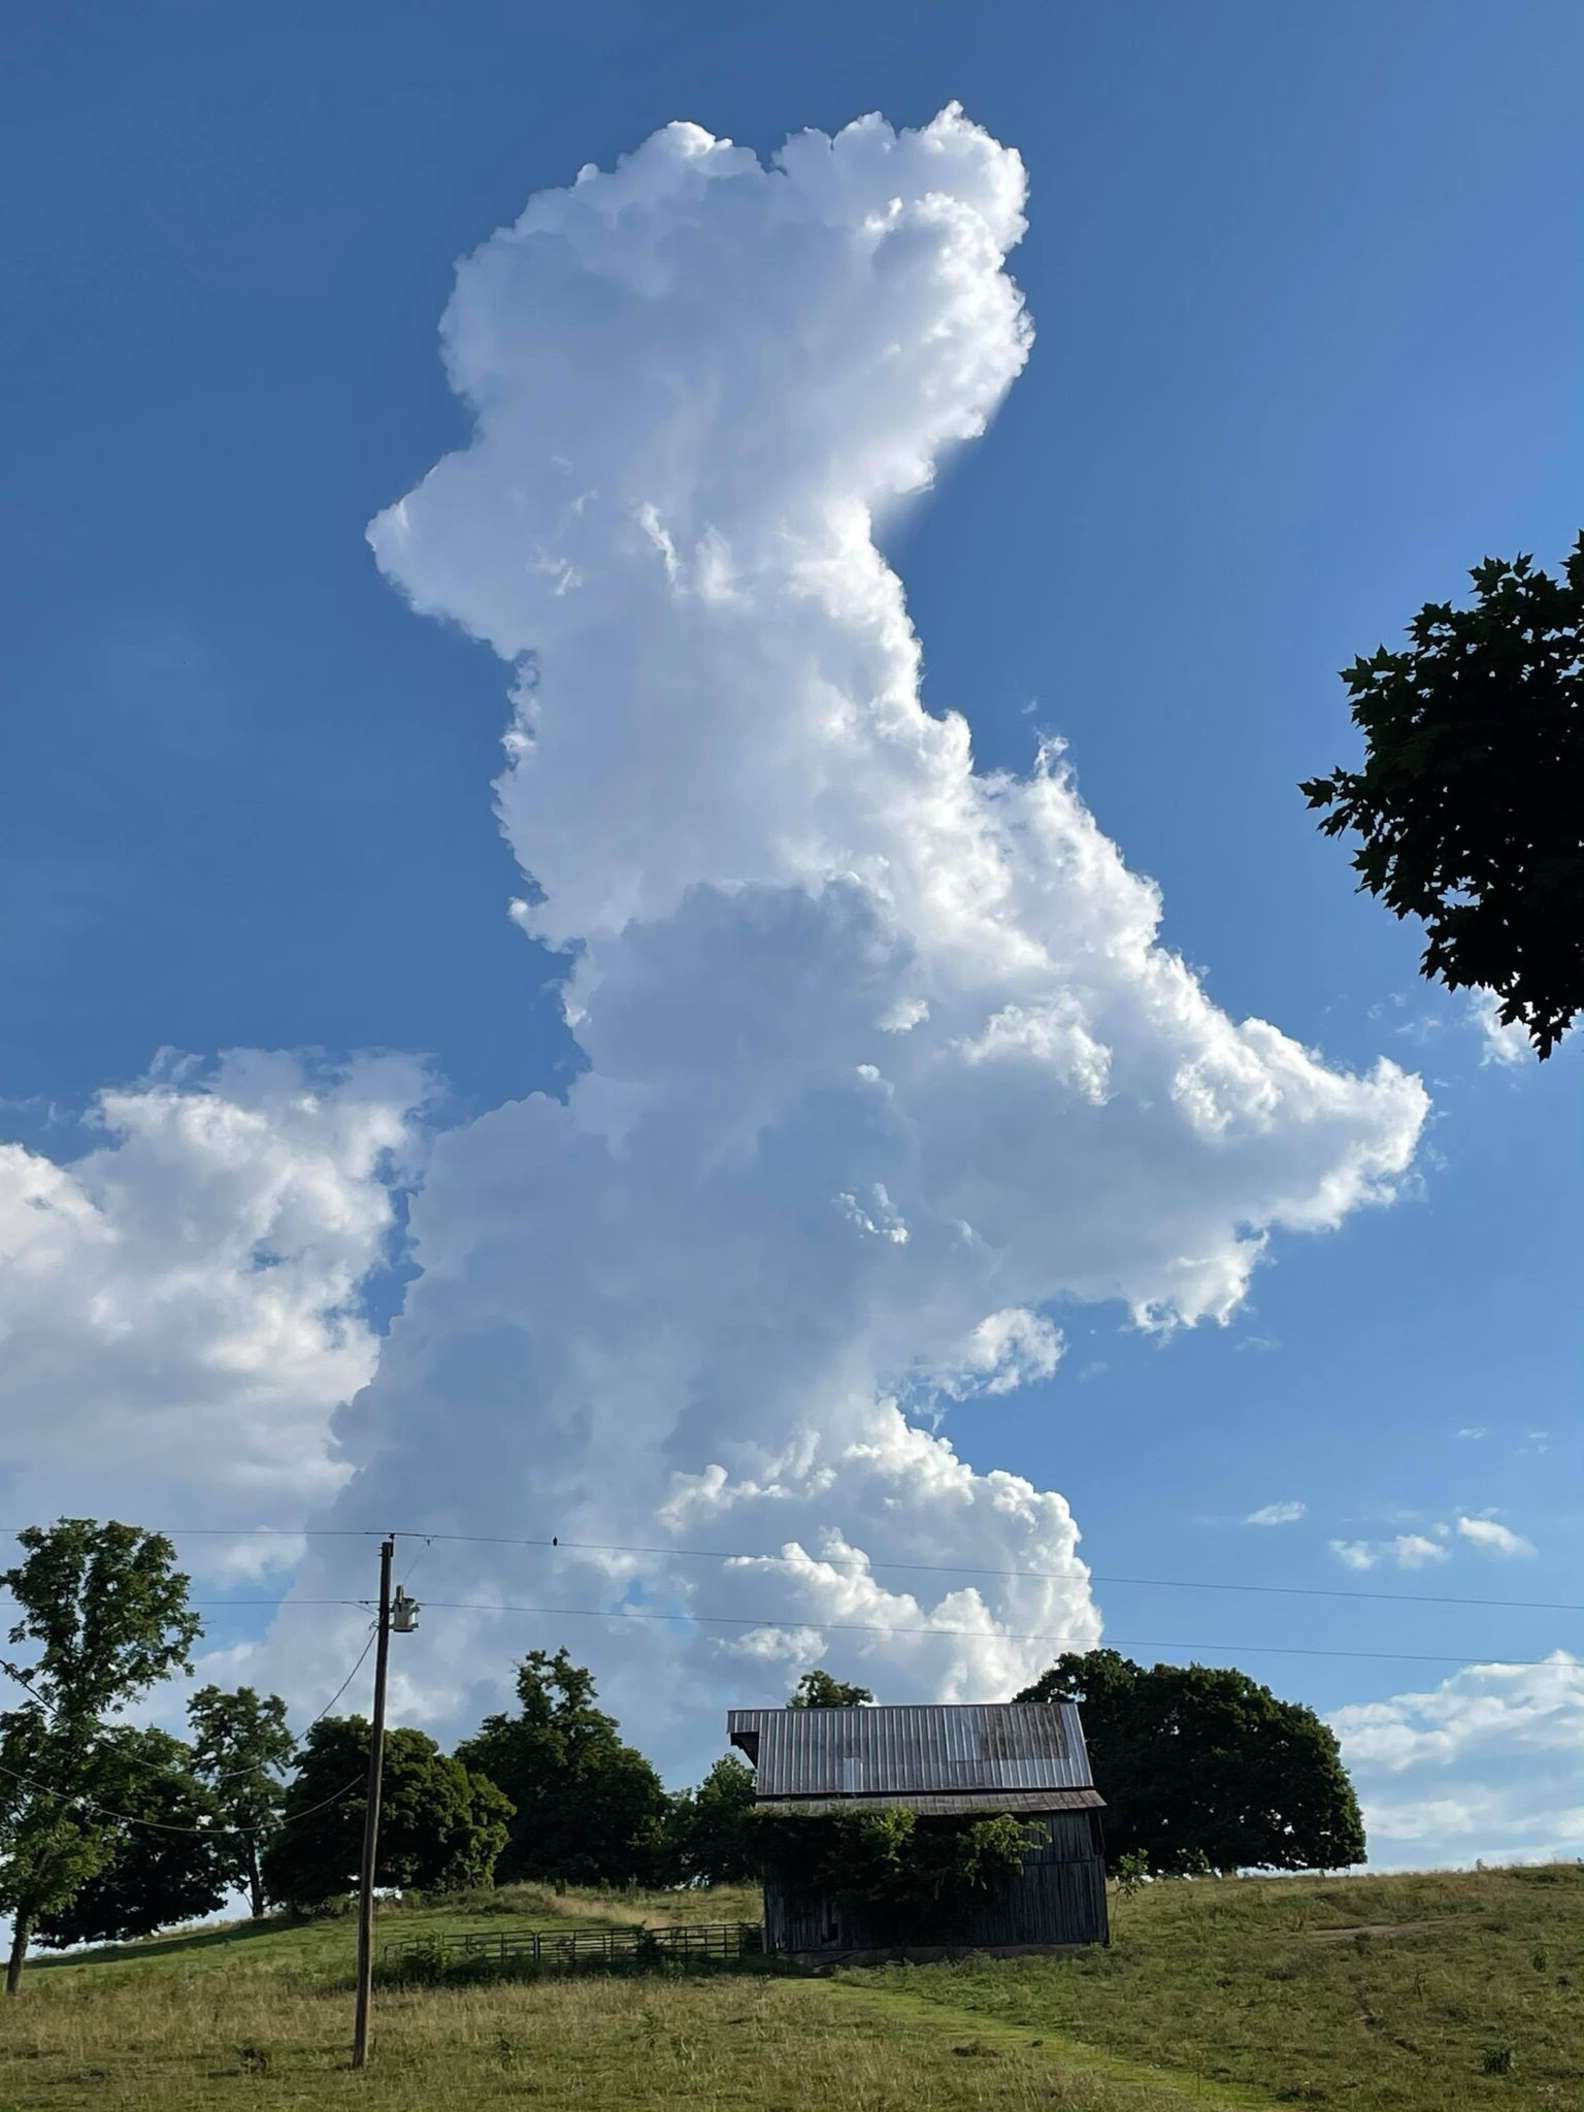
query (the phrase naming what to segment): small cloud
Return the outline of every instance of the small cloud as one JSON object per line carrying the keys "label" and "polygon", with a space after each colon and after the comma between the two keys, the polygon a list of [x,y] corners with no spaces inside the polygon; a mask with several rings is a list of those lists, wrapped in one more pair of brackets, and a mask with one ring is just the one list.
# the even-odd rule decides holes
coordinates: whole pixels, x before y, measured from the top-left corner
{"label": "small cloud", "polygon": [[1434,1539],[1418,1534],[1399,1535],[1390,1545],[1390,1555],[1398,1568],[1413,1569],[1448,1560],[1448,1550]]}
{"label": "small cloud", "polygon": [[1272,1527],[1295,1523],[1305,1517],[1306,1507],[1304,1501],[1286,1500],[1271,1503],[1253,1511],[1244,1518],[1243,1522],[1247,1525]]}
{"label": "small cloud", "polygon": [[1329,1543],[1330,1551],[1343,1566],[1356,1571],[1366,1571],[1375,1567],[1378,1557],[1376,1549],[1368,1542],[1333,1539]]}
{"label": "small cloud", "polygon": [[1079,1371],[1077,1376],[1080,1383],[1090,1381],[1103,1375],[1109,1371],[1110,1365],[1105,1359],[1095,1359],[1085,1364]]}
{"label": "small cloud", "polygon": [[1279,1348],[1279,1343],[1276,1339],[1256,1334],[1248,1334],[1237,1340],[1233,1346],[1237,1352],[1273,1352]]}
{"label": "small cloud", "polygon": [[1357,1571],[1368,1571],[1384,1563],[1405,1570],[1422,1568],[1448,1559],[1448,1550],[1435,1539],[1418,1533],[1399,1534],[1389,1541],[1368,1542],[1334,1539],[1329,1542],[1330,1551],[1344,1567]]}
{"label": "small cloud", "polygon": [[1457,1533],[1479,1549],[1505,1558],[1534,1556],[1537,1548],[1530,1541],[1493,1519],[1460,1516],[1457,1521]]}
{"label": "small cloud", "polygon": [[1490,1434],[1488,1426],[1474,1425],[1460,1428],[1457,1432],[1458,1439],[1466,1441],[1478,1441],[1487,1438]]}

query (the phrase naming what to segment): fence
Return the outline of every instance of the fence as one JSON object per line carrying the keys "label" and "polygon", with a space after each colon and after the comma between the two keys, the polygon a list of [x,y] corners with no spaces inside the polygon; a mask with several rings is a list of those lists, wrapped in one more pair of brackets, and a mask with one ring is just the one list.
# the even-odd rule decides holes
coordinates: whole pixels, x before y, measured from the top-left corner
{"label": "fence", "polygon": [[648,1927],[581,1928],[411,1937],[382,1945],[382,1964],[399,1970],[404,1961],[445,1967],[471,1962],[553,1969],[602,1964],[606,1966],[727,1961],[760,1954],[765,1948],[760,1924],[739,1922]]}

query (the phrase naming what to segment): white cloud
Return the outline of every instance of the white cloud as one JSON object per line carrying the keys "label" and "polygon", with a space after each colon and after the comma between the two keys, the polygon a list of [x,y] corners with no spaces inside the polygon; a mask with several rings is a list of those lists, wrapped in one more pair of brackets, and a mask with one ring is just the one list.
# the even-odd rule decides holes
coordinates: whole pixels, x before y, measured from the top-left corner
{"label": "white cloud", "polygon": [[[423,1273],[342,1436],[360,1472],[339,1513],[647,1543],[728,1514],[737,1547],[815,1550],[762,1571],[568,1553],[514,1590],[585,1606],[603,1589],[751,1622],[752,1651],[668,1629],[601,1635],[612,1700],[689,1728],[733,1691],[779,1692],[763,1638],[823,1634],[831,1660],[862,1668],[871,1649],[836,1620],[855,1606],[930,1633],[884,1653],[888,1693],[996,1694],[1098,1627],[1066,1502],[1014,1475],[972,1468],[904,1412],[909,1398],[1003,1392],[1056,1369],[1058,1301],[1116,1301],[1155,1330],[1231,1316],[1272,1234],[1326,1229],[1397,1192],[1427,1108],[1421,1085],[1389,1062],[1352,1076],[1257,1019],[1230,1020],[1159,937],[1160,897],[1098,829],[1054,740],[1027,778],[976,773],[964,719],[922,709],[918,643],[873,524],[931,481],[941,451],[980,434],[1027,357],[1032,333],[1003,259],[1024,228],[1022,164],[953,109],[917,133],[878,120],[791,139],[772,167],[690,125],[667,126],[617,167],[540,196],[460,266],[442,342],[473,436],[370,526],[376,560],[418,610],[457,621],[517,671],[499,812],[526,875],[516,921],[576,955],[566,1009],[589,1062],[564,1104],[532,1096],[439,1141],[412,1224]],[[434,1622],[416,1655],[438,1711],[495,1623]],[[966,1591],[882,1567],[910,1562],[1054,1571],[1054,1580],[991,1578]],[[479,1596],[479,1560],[426,1555],[450,1597]]]}
{"label": "white cloud", "polygon": [[307,1552],[307,1540],[303,1535],[277,1529],[242,1534],[234,1539],[215,1541],[203,1550],[203,1567],[208,1574],[240,1581],[260,1581],[268,1577],[289,1574],[300,1564]]}
{"label": "white cloud", "polygon": [[1405,1533],[1383,1541],[1332,1539],[1328,1544],[1331,1552],[1343,1566],[1356,1571],[1366,1571],[1382,1564],[1410,1570],[1448,1560],[1448,1551],[1438,1540],[1414,1533]]}
{"label": "white cloud", "polygon": [[1468,1861],[1477,1856],[1534,1859],[1578,1855],[1584,1847],[1584,1803],[1580,1802],[1577,1757],[1584,1740],[1584,1663],[1560,1649],[1539,1665],[1480,1664],[1460,1670],[1437,1688],[1344,1707],[1329,1716],[1363,1803],[1372,1861],[1389,1864]]}
{"label": "white cloud", "polygon": [[1061,1331],[1042,1315],[1016,1307],[994,1312],[981,1320],[940,1371],[933,1375],[935,1386],[957,1400],[975,1393],[1000,1395],[1054,1374],[1065,1349]]}
{"label": "white cloud", "polygon": [[[167,1059],[140,1085],[101,1093],[94,1118],[103,1141],[69,1164],[0,1144],[0,1458],[13,1511],[48,1517],[68,1476],[75,1507],[151,1520],[253,1523],[263,1506],[289,1517],[332,1493],[349,1472],[332,1443],[332,1412],[374,1373],[378,1340],[358,1312],[358,1286],[387,1255],[396,1224],[390,1181],[411,1174],[414,1111],[429,1089],[421,1066],[404,1058],[368,1057],[334,1069],[289,1056],[233,1052],[208,1072]],[[278,1544],[246,1541],[200,1549],[207,1567],[242,1575],[284,1552]]]}
{"label": "white cloud", "polygon": [[[557,1550],[427,1549],[423,1592],[481,1610],[431,1615],[393,1669],[395,1705],[436,1724],[473,1719],[528,1643],[576,1638],[578,1614],[517,1614],[521,1605],[718,1616],[721,1634],[633,1618],[583,1629],[611,1701],[664,1757],[713,1745],[722,1701],[783,1693],[787,1666],[821,1652],[892,1695],[995,1696],[1101,1631],[1065,1498],[962,1457],[905,1412],[918,1393],[1000,1393],[1056,1370],[1061,1304],[1111,1301],[1155,1331],[1231,1318],[1273,1236],[1326,1230],[1399,1192],[1427,1110],[1421,1084],[1389,1061],[1353,1075],[1257,1018],[1232,1020],[1160,936],[1160,893],[1098,828],[1054,739],[1026,777],[975,771],[966,720],[922,708],[919,644],[874,527],[985,427],[1028,355],[1032,332],[1004,260],[1024,229],[1021,161],[951,109],[917,133],[875,119],[790,140],[772,167],[691,125],[667,126],[614,169],[540,195],[459,267],[442,347],[473,433],[369,528],[377,563],[420,611],[456,621],[513,667],[514,709],[497,803],[527,884],[510,912],[526,931],[575,951],[565,1004],[588,1064],[563,1101],[530,1093],[437,1140],[411,1220],[418,1275],[379,1362],[355,1292],[392,1231],[380,1158],[403,1144],[416,1073],[391,1059],[322,1088],[284,1059],[230,1059],[215,1076],[106,1100],[114,1143],[77,1168],[18,1162],[49,1198],[23,1225],[45,1297],[13,1270],[18,1387],[44,1469],[66,1457],[239,1493],[231,1523],[257,1518],[263,1490],[309,1502],[355,1470],[333,1519],[562,1540]],[[364,1621],[291,1619],[248,1662],[295,1693],[344,1668]],[[300,1590],[366,1596],[366,1549],[314,1541]],[[739,1564],[618,1553],[728,1520]],[[946,1564],[1028,1574],[942,1580]]]}
{"label": "white cloud", "polygon": [[1503,1024],[1500,1020],[1501,1001],[1491,992],[1479,990],[1467,994],[1467,1019],[1482,1039],[1481,1065],[1517,1066],[1535,1060],[1535,1050],[1527,1031],[1520,1023]]}
{"label": "white cloud", "polygon": [[1536,1549],[1530,1541],[1495,1520],[1488,1518],[1458,1517],[1456,1524],[1457,1534],[1482,1551],[1508,1558],[1534,1556]]}
{"label": "white cloud", "polygon": [[1377,1545],[1362,1541],[1352,1541],[1334,1538],[1328,1542],[1330,1550],[1337,1560],[1346,1567],[1358,1571],[1365,1571],[1374,1567],[1380,1558]]}
{"label": "white cloud", "polygon": [[1398,1535],[1390,1544],[1392,1558],[1398,1568],[1413,1569],[1449,1560],[1447,1549],[1436,1540],[1419,1534]]}
{"label": "white cloud", "polygon": [[1490,1434],[1488,1426],[1464,1426],[1458,1430],[1457,1435],[1460,1440],[1471,1441],[1478,1441],[1487,1438]]}
{"label": "white cloud", "polygon": [[1306,1506],[1302,1501],[1287,1500],[1270,1503],[1247,1514],[1243,1521],[1247,1525],[1273,1527],[1299,1522],[1306,1514]]}

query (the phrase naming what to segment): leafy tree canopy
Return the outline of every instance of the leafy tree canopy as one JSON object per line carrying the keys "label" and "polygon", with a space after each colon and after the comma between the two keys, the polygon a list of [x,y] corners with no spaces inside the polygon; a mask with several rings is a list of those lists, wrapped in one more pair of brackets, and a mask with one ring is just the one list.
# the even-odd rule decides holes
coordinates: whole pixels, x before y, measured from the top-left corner
{"label": "leafy tree canopy", "polygon": [[1143,1668],[1110,1649],[1066,1654],[1015,1700],[1026,1703],[1079,1702],[1096,1784],[1106,1801],[1105,1832],[1109,1859],[1142,1854],[1155,1874],[1227,1873],[1244,1868],[1341,1868],[1365,1860],[1365,1840],[1359,1808],[1332,1731],[1306,1706],[1283,1701],[1241,1671],[1200,1666]]}
{"label": "leafy tree canopy", "polygon": [[753,1770],[734,1754],[720,1758],[697,1787],[674,1798],[667,1823],[667,1875],[673,1882],[723,1883],[751,1877],[760,1865],[752,1827],[755,1793]]}
{"label": "leafy tree canopy", "polygon": [[[433,1740],[415,1729],[400,1728],[386,1732],[376,1882],[381,1887],[443,1891],[490,1885],[506,1839],[512,1805],[494,1784],[443,1753]],[[346,1895],[355,1885],[360,1865],[371,1727],[363,1717],[323,1718],[305,1737],[279,1826],[262,1855],[262,1882],[267,1898],[297,1909],[308,1909]]]}
{"label": "leafy tree canopy", "polygon": [[654,1880],[663,1870],[668,1799],[659,1775],[641,1753],[621,1740],[615,1720],[597,1708],[593,1677],[562,1649],[553,1656],[536,1650],[520,1665],[517,1678],[520,1713],[488,1716],[475,1736],[457,1748],[458,1760],[500,1786],[516,1809],[499,1872],[501,1882],[535,1879],[581,1883],[623,1883]]}
{"label": "leafy tree canopy", "polygon": [[49,1946],[130,1939],[206,1915],[222,1906],[230,1888],[219,1813],[192,1772],[192,1750],[162,1730],[125,1728],[110,1732],[104,1744],[99,1790],[130,1823],[115,1823],[109,1832],[106,1859],[63,1906],[40,1916],[35,1927],[40,1941]]}
{"label": "leafy tree canopy", "polygon": [[286,1795],[284,1772],[293,1759],[296,1743],[287,1725],[286,1703],[277,1695],[261,1696],[249,1686],[228,1692],[208,1684],[190,1698],[187,1711],[192,1737],[192,1769],[212,1799],[219,1823],[225,1828],[218,1848],[228,1885],[246,1889],[255,1919],[265,1911],[261,1859],[265,1843],[279,1821]]}
{"label": "leafy tree canopy", "polygon": [[935,1922],[990,1896],[1019,1866],[1041,1831],[1005,1815],[976,1819],[922,1819],[910,1809],[851,1809],[818,1816],[759,1811],[752,1822],[762,1863],[792,1896],[829,1897],[856,1910],[876,1929],[905,1924],[908,1918],[928,1909]]}
{"label": "leafy tree canopy", "polygon": [[788,1702],[790,1708],[841,1708],[854,1707],[873,1702],[874,1696],[870,1690],[858,1685],[839,1681],[821,1667],[803,1674]]}
{"label": "leafy tree canopy", "polygon": [[65,1518],[50,1528],[27,1527],[18,1536],[23,1558],[0,1576],[20,1610],[8,1636],[31,1660],[10,1669],[31,1695],[24,1707],[0,1714],[0,1903],[14,1925],[6,1991],[16,1994],[33,1928],[42,1916],[60,1913],[113,1856],[118,1828],[100,1807],[113,1808],[122,1776],[115,1740],[102,1720],[175,1670],[184,1669],[201,1624],[187,1605],[188,1578],[175,1569],[174,1549],[166,1538],[124,1524]]}
{"label": "leafy tree canopy", "polygon": [[1584,1005],[1584,735],[1584,539],[1581,534],[1560,582],[1533,568],[1531,558],[1487,559],[1473,570],[1474,607],[1427,603],[1409,626],[1411,650],[1359,658],[1342,674],[1367,748],[1362,770],[1338,770],[1300,785],[1311,807],[1329,809],[1319,827],[1330,836],[1352,829],[1362,840],[1352,860],[1364,886],[1399,916],[1418,915],[1429,934],[1420,969],[1427,978],[1493,992],[1503,1024],[1522,1024],[1543,1060]]}

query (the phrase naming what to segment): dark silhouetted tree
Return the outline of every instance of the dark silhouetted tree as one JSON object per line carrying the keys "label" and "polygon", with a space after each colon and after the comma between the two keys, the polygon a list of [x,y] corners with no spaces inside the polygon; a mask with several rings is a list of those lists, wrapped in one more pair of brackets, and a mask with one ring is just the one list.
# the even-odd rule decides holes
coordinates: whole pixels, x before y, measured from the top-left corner
{"label": "dark silhouetted tree", "polygon": [[1363,766],[1307,781],[1300,787],[1312,807],[1329,809],[1319,827],[1330,836],[1353,830],[1362,840],[1352,859],[1362,883],[1398,916],[1417,915],[1429,933],[1420,971],[1448,986],[1482,988],[1497,998],[1501,1023],[1522,1025],[1544,1059],[1584,1004],[1584,669],[1584,540],[1581,534],[1560,582],[1534,569],[1530,558],[1487,559],[1473,570],[1474,607],[1427,604],[1409,626],[1411,650],[1360,658],[1342,675],[1367,746]]}
{"label": "dark silhouetted tree", "polygon": [[669,1800],[658,1774],[641,1753],[621,1740],[616,1721],[597,1708],[593,1677],[563,1650],[531,1653],[518,1669],[519,1714],[492,1714],[457,1750],[457,1758],[501,1787],[516,1808],[499,1872],[500,1882],[534,1879],[583,1883],[649,1882],[662,1872],[665,1860],[665,1829]]}
{"label": "dark silhouetted tree", "polygon": [[17,1535],[23,1558],[0,1576],[20,1610],[8,1638],[38,1653],[13,1669],[32,1693],[24,1707],[0,1714],[0,1905],[13,1919],[6,1993],[17,1994],[32,1930],[43,1916],[59,1914],[113,1856],[117,1826],[105,1813],[122,1778],[104,1718],[178,1669],[185,1669],[201,1623],[187,1605],[188,1578],[174,1569],[174,1549],[166,1538],[125,1524],[63,1519],[49,1528],[29,1527]]}
{"label": "dark silhouetted tree", "polygon": [[[443,1753],[431,1738],[412,1728],[386,1732],[376,1882],[381,1887],[447,1891],[490,1885],[506,1838],[512,1805],[494,1784]],[[345,1896],[355,1885],[361,1856],[370,1727],[363,1717],[321,1719],[305,1736],[280,1823],[262,1855],[262,1881],[268,1899],[303,1912]]]}
{"label": "dark silhouetted tree", "polygon": [[1366,1859],[1361,1815],[1333,1733],[1307,1706],[1283,1701],[1241,1671],[1192,1665],[1141,1667],[1110,1649],[1062,1656],[1037,1682],[1017,1695],[1018,1702],[1078,1702],[1097,1787],[1106,1801],[1105,1836],[1110,1860],[1143,1853],[1155,1874],[1229,1873],[1244,1868],[1341,1868]]}

